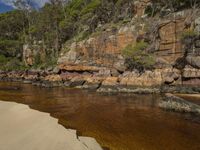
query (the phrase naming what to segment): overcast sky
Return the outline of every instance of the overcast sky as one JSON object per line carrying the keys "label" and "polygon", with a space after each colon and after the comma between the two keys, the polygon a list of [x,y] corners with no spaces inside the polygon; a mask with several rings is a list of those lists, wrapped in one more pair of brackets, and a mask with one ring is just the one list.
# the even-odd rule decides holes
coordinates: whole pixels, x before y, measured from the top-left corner
{"label": "overcast sky", "polygon": [[[37,6],[41,7],[47,2],[49,1],[47,0],[30,0],[33,2],[36,4],[37,4]],[[12,0],[0,0],[0,2],[9,6],[13,6],[12,2],[14,1]]]}

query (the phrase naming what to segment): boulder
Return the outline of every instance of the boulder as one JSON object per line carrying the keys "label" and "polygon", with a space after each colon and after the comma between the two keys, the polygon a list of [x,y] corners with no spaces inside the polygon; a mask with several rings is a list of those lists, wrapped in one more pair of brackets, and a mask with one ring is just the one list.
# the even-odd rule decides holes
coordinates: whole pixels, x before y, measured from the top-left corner
{"label": "boulder", "polygon": [[196,40],[195,42],[195,46],[196,48],[200,48],[200,40]]}
{"label": "boulder", "polygon": [[61,71],[60,70],[58,67],[54,67],[52,73],[57,74]]}
{"label": "boulder", "polygon": [[60,75],[49,75],[45,77],[44,80],[47,81],[53,82],[58,81],[62,81],[62,79]]}
{"label": "boulder", "polygon": [[200,78],[200,69],[190,68],[188,67],[184,69],[183,72],[182,76],[185,78]]}
{"label": "boulder", "polygon": [[84,84],[86,80],[82,77],[77,77],[79,76],[72,78],[70,82],[71,82],[70,87],[76,87],[83,86],[83,84]]}
{"label": "boulder", "polygon": [[103,69],[99,70],[100,71],[96,74],[94,75],[102,77],[107,77],[111,76],[111,70],[109,69]]}
{"label": "boulder", "polygon": [[164,108],[162,109],[173,110],[177,112],[181,112],[196,113],[200,115],[200,106],[193,103],[187,101],[183,99],[178,97],[171,94],[165,94],[165,97],[163,101],[159,103],[159,107]]}
{"label": "boulder", "polygon": [[127,69],[125,65],[125,61],[123,57],[121,56],[119,56],[118,59],[118,61],[114,63],[113,67],[120,72],[123,72]]}
{"label": "boulder", "polygon": [[193,66],[192,67],[200,69],[200,56],[187,56],[186,59],[189,65]]}
{"label": "boulder", "polygon": [[103,78],[97,77],[89,77],[88,79],[87,77],[85,84],[84,82],[83,88],[94,90],[94,89],[98,89],[100,86],[103,80]]}
{"label": "boulder", "polygon": [[200,17],[197,17],[195,20],[195,32],[196,30],[199,34],[200,32]]}
{"label": "boulder", "polygon": [[119,78],[117,77],[108,77],[102,82],[102,86],[114,86],[118,85]]}
{"label": "boulder", "polygon": [[127,86],[141,86],[139,87],[143,86],[147,87],[161,85],[163,81],[162,79],[161,72],[160,70],[155,70],[153,71],[147,71],[142,74],[138,74],[137,72],[133,72],[129,73],[127,72],[125,76],[124,74],[121,78],[120,76],[120,85]]}
{"label": "boulder", "polygon": [[120,74],[116,69],[111,69],[111,76],[118,77]]}

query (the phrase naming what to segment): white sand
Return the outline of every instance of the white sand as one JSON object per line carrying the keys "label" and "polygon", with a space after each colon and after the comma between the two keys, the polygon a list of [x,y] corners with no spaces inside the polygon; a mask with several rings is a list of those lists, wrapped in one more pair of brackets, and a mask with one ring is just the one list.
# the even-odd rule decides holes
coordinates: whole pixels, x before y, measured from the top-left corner
{"label": "white sand", "polygon": [[25,105],[7,102],[0,102],[0,150],[103,150],[96,141],[95,139],[87,137],[77,137],[75,130],[68,130],[63,127],[57,123],[58,120],[49,116],[49,114],[30,109],[29,107]]}

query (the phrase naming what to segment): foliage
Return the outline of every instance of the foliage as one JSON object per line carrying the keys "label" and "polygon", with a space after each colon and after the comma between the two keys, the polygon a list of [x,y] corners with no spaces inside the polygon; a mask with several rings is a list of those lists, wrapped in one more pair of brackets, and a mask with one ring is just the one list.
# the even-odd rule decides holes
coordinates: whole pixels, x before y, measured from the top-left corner
{"label": "foliage", "polygon": [[23,38],[22,40],[22,38],[24,23],[22,22],[26,22],[23,15],[21,11],[18,11],[16,10],[8,13],[0,14],[0,48],[1,54],[8,55],[6,56],[12,57],[10,56],[14,57],[18,55],[21,51]]}
{"label": "foliage", "polygon": [[8,58],[3,55],[0,55],[0,70],[6,71],[19,70],[26,70],[29,68],[23,64],[20,60],[16,58],[12,58],[10,57]]}
{"label": "foliage", "polygon": [[124,48],[123,50],[123,54],[126,59],[126,64],[128,68],[132,70],[132,69],[136,69],[142,72],[147,69],[152,69],[154,64],[155,64],[155,59],[153,55],[145,51],[147,49],[148,45],[148,43],[141,41],[142,42],[138,42],[135,44],[131,44]]}
{"label": "foliage", "polygon": [[92,12],[96,9],[97,9],[98,6],[100,6],[101,2],[100,0],[93,0],[85,6],[81,12],[82,16],[83,15],[87,13]]}
{"label": "foliage", "polygon": [[189,38],[193,38],[197,36],[199,34],[195,31],[190,29],[191,30],[188,30],[184,31],[181,35],[181,39],[183,40]]}
{"label": "foliage", "polygon": [[6,64],[8,60],[9,59],[4,56],[5,55],[0,55],[0,64],[1,66],[5,64],[5,62]]}
{"label": "foliage", "polygon": [[51,58],[46,58],[44,62],[42,62],[38,54],[36,57],[36,60],[34,61],[36,61],[34,65],[32,66],[31,67],[31,68],[38,69],[38,68],[41,69],[45,69],[49,67],[54,67],[55,66],[57,62],[57,58],[53,58],[49,57]]}
{"label": "foliage", "polygon": [[175,12],[179,10],[187,8],[191,8],[195,7],[200,6],[200,1],[198,0],[152,0],[152,5],[149,5],[146,9],[145,11],[147,15],[152,16],[156,15],[157,13],[162,14],[164,13],[165,16],[165,12],[162,11],[166,10],[164,11],[169,10],[171,12]]}

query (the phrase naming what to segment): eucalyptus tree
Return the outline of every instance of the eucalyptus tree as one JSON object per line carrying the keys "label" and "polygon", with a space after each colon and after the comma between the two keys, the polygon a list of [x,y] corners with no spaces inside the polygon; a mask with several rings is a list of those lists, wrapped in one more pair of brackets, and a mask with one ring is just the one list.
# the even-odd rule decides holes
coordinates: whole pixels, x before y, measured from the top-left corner
{"label": "eucalyptus tree", "polygon": [[[24,33],[23,39],[24,37],[24,42],[27,43],[31,38],[29,32],[29,31],[31,24],[31,19],[30,14],[33,9],[31,5],[31,1],[29,0],[14,0],[13,3],[16,9],[17,9],[22,12],[23,16],[24,14],[24,18],[23,21],[24,25],[23,29]],[[26,26],[29,26],[27,27],[28,29],[26,34],[26,27]],[[27,33],[28,35],[28,40],[26,35]]]}

